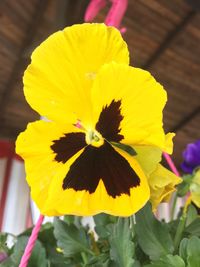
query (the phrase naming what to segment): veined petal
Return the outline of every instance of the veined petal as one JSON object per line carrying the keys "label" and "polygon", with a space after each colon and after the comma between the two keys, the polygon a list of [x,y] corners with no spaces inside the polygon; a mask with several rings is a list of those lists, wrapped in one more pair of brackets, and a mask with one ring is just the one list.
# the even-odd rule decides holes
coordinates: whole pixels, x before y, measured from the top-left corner
{"label": "veined petal", "polygon": [[173,191],[174,193],[175,189],[175,186],[181,182],[181,178],[177,176],[165,168],[160,164],[158,164],[156,170],[152,172],[148,179],[148,181],[150,188],[151,195],[150,200],[152,204],[152,208],[155,210],[159,203],[169,201],[170,198]]}
{"label": "veined petal", "polygon": [[[78,153],[75,157],[70,159],[66,164],[66,171],[65,176],[68,180],[65,181],[64,176],[60,175],[59,179],[54,180],[50,187],[48,200],[46,206],[43,210],[43,213],[49,215],[55,215],[55,210],[57,215],[65,214],[84,215],[88,216],[103,212],[118,216],[129,216],[137,211],[145,205],[149,198],[149,187],[145,176],[136,160],[125,152],[121,151],[122,150],[112,148],[118,156],[123,158],[123,160],[127,162],[138,177],[140,184],[130,187],[129,193],[124,191],[127,182],[124,178],[122,174],[124,170],[120,162],[114,157],[112,160],[112,153],[105,153],[105,155],[110,157],[103,157],[105,151],[97,152],[101,149],[92,147],[96,151],[93,155],[93,157],[89,157],[86,151]],[[92,174],[99,172],[100,175],[105,174],[104,169],[110,176],[106,183],[106,177],[98,178],[94,175],[89,184],[88,181]],[[95,156],[96,152],[101,154],[101,156]],[[121,181],[117,178],[121,173]],[[100,158],[102,155],[101,161],[95,160]],[[66,187],[63,191],[63,185]],[[91,164],[91,160],[93,160],[93,164]],[[85,156],[85,161],[82,160]],[[123,193],[118,194],[119,191]],[[117,194],[115,196],[111,194]]]}
{"label": "veined petal", "polygon": [[34,51],[31,58],[32,60],[24,75],[24,91],[26,99],[33,109],[49,119],[54,121],[72,123],[81,118],[86,124],[90,119],[91,109],[90,92],[91,86],[96,75],[103,64],[113,61],[129,64],[129,56],[127,46],[123,40],[118,30],[113,27],[108,27],[103,24],[83,24],[81,25],[76,25],[66,28],[62,31],[57,32],[52,35],[39,46]]}
{"label": "veined petal", "polygon": [[[83,148],[86,144],[79,129],[71,125],[64,125],[64,126],[51,122],[40,121],[29,123],[27,129],[18,136],[16,143],[16,151],[25,161],[26,177],[27,181],[31,188],[31,194],[33,199],[37,204],[41,211],[46,204],[48,196],[49,192],[49,187],[53,180],[58,178],[63,170],[65,173],[65,166],[61,161],[66,161]],[[77,142],[71,142],[70,144],[65,141],[66,134],[79,135],[74,138]]]}
{"label": "veined petal", "polygon": [[172,138],[173,139],[175,135],[175,133],[167,133],[165,137],[166,137],[165,140],[165,152],[169,153],[167,154],[172,154],[173,150],[173,142]]}
{"label": "veined petal", "polygon": [[142,169],[146,175],[148,177],[152,172],[156,170],[159,162],[161,161],[162,157],[162,151],[160,148],[151,146],[134,146],[134,150],[135,150],[137,154],[135,157],[136,159],[139,163]]}
{"label": "veined petal", "polygon": [[[119,134],[123,136],[122,143],[133,145],[145,145],[156,146],[164,150],[165,150],[165,135],[163,130],[162,115],[162,111],[167,100],[166,93],[162,86],[156,82],[149,72],[122,64],[112,63],[104,65],[99,72],[94,82],[92,90],[93,114],[93,120],[97,122],[102,111],[105,107],[109,107],[113,102],[121,104],[119,108],[121,115],[123,118],[120,123],[119,127],[120,131]],[[111,126],[113,122],[110,120]]]}
{"label": "veined petal", "polygon": [[38,206],[42,214],[51,216],[67,214],[86,215],[96,214],[100,212],[106,212],[114,215],[129,216],[141,208],[149,200],[149,187],[145,176],[140,166],[134,158],[122,150],[112,147],[109,143],[105,142],[102,146],[96,147],[86,144],[82,137],[82,133],[72,126],[62,127],[55,123],[49,122],[40,121],[30,124],[25,132],[21,133],[17,140],[17,151],[25,160],[25,164],[27,175],[27,180],[31,188],[31,196]]}
{"label": "veined petal", "polygon": [[195,204],[196,205],[200,208],[200,170],[198,170],[195,174],[195,175],[190,186],[191,198],[192,200]]}
{"label": "veined petal", "polygon": [[160,164],[158,163],[160,162],[162,157],[162,150],[156,147],[144,146],[134,146],[134,150],[135,150],[137,154],[135,157],[136,159],[139,163],[146,176],[147,178],[148,176],[148,183],[150,187],[150,200],[152,204],[153,210],[154,208],[155,210],[159,203],[164,202],[168,202],[171,196],[171,193],[175,191],[175,186],[182,181],[182,180],[170,171],[165,168]]}

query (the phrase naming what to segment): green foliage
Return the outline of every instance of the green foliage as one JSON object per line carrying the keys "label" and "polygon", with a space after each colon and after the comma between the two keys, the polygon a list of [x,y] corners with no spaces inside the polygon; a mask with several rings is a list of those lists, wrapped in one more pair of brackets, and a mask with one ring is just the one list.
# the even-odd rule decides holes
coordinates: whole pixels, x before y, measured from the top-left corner
{"label": "green foliage", "polygon": [[113,225],[112,229],[111,234],[109,237],[110,249],[110,257],[115,263],[116,261],[116,267],[124,266],[125,267],[129,267],[133,266],[134,262],[135,247],[132,238],[132,233],[130,227],[129,219],[127,218],[119,218],[117,223]]}
{"label": "green foliage", "polygon": [[196,208],[192,205],[191,204],[188,208],[187,212],[186,225],[187,226],[191,224],[192,222],[198,218],[198,214]]}
{"label": "green foliage", "polygon": [[140,211],[136,214],[136,225],[135,229],[137,237],[139,244],[144,252],[153,260],[156,260],[165,255],[172,253],[174,250],[173,242],[168,229],[167,225],[162,222],[158,221],[154,216],[151,210],[150,204],[148,204]]}
{"label": "green foliage", "polygon": [[182,178],[183,180],[177,187],[177,193],[179,197],[182,197],[186,195],[190,190],[190,185],[193,179],[193,176],[189,174],[188,175],[184,175]]}
{"label": "green foliage", "polygon": [[176,255],[172,256],[174,255],[166,255],[162,257],[157,261],[156,261],[151,264],[144,266],[147,267],[185,267],[185,264],[183,260],[180,256]]}
{"label": "green foliage", "polygon": [[6,245],[7,241],[8,235],[7,233],[0,233],[0,253],[7,253],[5,254],[9,253],[9,250]]}
{"label": "green foliage", "polygon": [[58,247],[62,249],[65,256],[68,257],[72,257],[77,254],[80,253],[88,253],[93,255],[93,252],[90,250],[89,243],[85,229],[81,226],[80,228],[77,227],[73,224],[68,224],[58,219],[55,219],[54,224],[54,233],[56,240],[57,238],[57,243]]}
{"label": "green foliage", "polygon": [[[1,264],[0,265],[2,267],[8,267],[6,266],[13,267],[18,267],[22,256],[26,245],[28,240],[28,237],[24,236],[20,236],[22,237],[19,237],[14,247],[13,252],[10,257]],[[34,248],[31,256],[29,262],[28,267],[47,267],[47,263],[46,252],[40,241],[37,241]]]}
{"label": "green foliage", "polygon": [[193,221],[185,228],[185,232],[190,234],[191,235],[196,235],[194,236],[200,237],[200,217],[197,218]]}
{"label": "green foliage", "polygon": [[[29,262],[28,267],[125,267],[200,267],[200,218],[197,213],[195,208],[191,205],[186,214],[182,215],[175,220],[168,223],[158,221],[152,212],[150,204],[147,204],[144,208],[137,213],[135,217],[123,218],[102,214],[94,216],[95,228],[95,233],[89,230],[89,226],[83,226],[81,222],[81,217],[69,216],[65,216],[63,220],[56,218],[53,223],[48,223],[42,226],[37,242]],[[9,257],[0,263],[0,267],[18,267],[22,255],[30,233],[32,229],[28,229],[17,237],[14,245],[11,249],[6,246],[7,234],[0,234],[0,252],[6,253]]]}
{"label": "green foliage", "polygon": [[189,239],[184,238],[182,241],[181,240],[179,251],[180,254],[185,261],[187,265],[187,267],[199,267],[200,265],[200,240],[198,237],[194,236],[193,236]]}

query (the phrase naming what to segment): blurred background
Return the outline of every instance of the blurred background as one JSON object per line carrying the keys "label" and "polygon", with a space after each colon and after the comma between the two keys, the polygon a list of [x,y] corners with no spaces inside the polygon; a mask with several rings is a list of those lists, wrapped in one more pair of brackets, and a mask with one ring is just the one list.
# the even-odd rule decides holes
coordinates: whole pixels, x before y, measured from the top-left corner
{"label": "blurred background", "polygon": [[[83,22],[83,15],[90,0],[0,0],[0,230],[18,233],[37,220],[38,212],[34,205],[29,198],[29,190],[26,184],[23,163],[14,153],[14,142],[18,134],[25,129],[28,122],[38,119],[39,115],[32,110],[26,102],[23,93],[22,75],[30,60],[30,56],[35,47],[52,33],[69,25]],[[182,153],[187,144],[200,138],[200,0],[129,0],[128,8],[122,23],[127,28],[127,32],[123,35],[129,47],[131,59],[131,65],[149,70],[161,84],[163,84],[168,93],[168,102],[164,112],[164,127],[166,132],[177,132],[174,141],[174,152],[172,157],[178,169],[182,161]],[[103,22],[109,9],[109,5],[96,17],[95,22]]]}

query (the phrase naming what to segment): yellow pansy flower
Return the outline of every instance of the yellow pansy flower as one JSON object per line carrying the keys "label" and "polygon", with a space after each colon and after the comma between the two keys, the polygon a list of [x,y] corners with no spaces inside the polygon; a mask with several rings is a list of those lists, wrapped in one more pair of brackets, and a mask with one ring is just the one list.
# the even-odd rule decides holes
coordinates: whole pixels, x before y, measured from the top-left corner
{"label": "yellow pansy flower", "polygon": [[26,99],[33,109],[49,119],[55,121],[63,123],[72,123],[80,117],[86,121],[91,118],[91,100],[90,96],[91,86],[101,66],[106,63],[115,62],[120,63],[129,64],[129,54],[127,46],[123,40],[119,31],[112,27],[107,27],[103,24],[84,24],[82,25],[75,25],[64,29],[53,34],[38,47],[36,48],[31,57],[31,63],[25,72],[24,79],[24,92]]}
{"label": "yellow pansy flower", "polygon": [[194,176],[190,185],[191,201],[193,201],[197,207],[198,206],[200,209],[200,169],[196,171]]}
{"label": "yellow pansy flower", "polygon": [[[155,211],[158,205],[162,202],[168,202],[172,194],[175,190],[175,186],[180,183],[181,183],[182,179],[167,169],[162,166],[159,162],[161,161],[162,157],[162,151],[159,147],[145,146],[134,146],[135,151],[137,152],[136,159],[139,163],[143,170],[147,178],[150,189],[150,201],[152,205],[152,209]],[[168,134],[167,139],[169,138],[169,135],[171,135],[171,139],[175,134]]]}
{"label": "yellow pansy flower", "polygon": [[[151,176],[156,170],[160,157],[160,151],[171,153],[172,149],[172,134],[165,136],[162,125],[162,111],[167,99],[165,90],[147,71],[129,66],[129,59],[127,47],[118,30],[112,27],[108,27],[103,24],[83,24],[69,27],[52,35],[33,52],[32,60],[24,75],[24,90],[26,98],[30,105],[43,116],[47,117],[49,121],[37,121],[29,124],[26,130],[19,135],[16,144],[17,153],[24,157],[28,183],[31,188],[31,194],[42,214],[51,216],[67,214],[82,215],[91,215],[103,212],[120,216],[129,216],[143,207],[150,197],[150,190],[156,182],[152,182]],[[146,160],[144,154],[149,151],[148,159],[157,148],[159,152],[155,159]]]}

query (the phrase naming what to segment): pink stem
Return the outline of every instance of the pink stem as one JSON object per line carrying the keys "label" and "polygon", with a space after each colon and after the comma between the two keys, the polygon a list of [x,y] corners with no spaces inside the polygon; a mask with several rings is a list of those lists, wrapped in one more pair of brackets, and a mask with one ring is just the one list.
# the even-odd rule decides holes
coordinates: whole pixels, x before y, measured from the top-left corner
{"label": "pink stem", "polygon": [[106,4],[106,1],[104,0],[91,0],[91,1],[88,6],[85,13],[84,20],[87,22],[89,22],[93,20],[102,8],[104,8]]}
{"label": "pink stem", "polygon": [[119,29],[120,27],[121,22],[127,8],[128,4],[128,0],[109,0],[112,2],[112,6],[106,18],[105,23],[106,25],[113,26]]}
{"label": "pink stem", "polygon": [[170,154],[164,153],[163,154],[163,155],[165,158],[169,166],[174,173],[175,174],[178,176],[180,176],[180,174],[177,169],[173,161],[169,155]]}
{"label": "pink stem", "polygon": [[30,257],[36,241],[43,221],[44,220],[44,216],[42,215],[41,214],[35,226],[32,231],[31,235],[26,246],[24,253],[21,259],[21,261],[19,267],[27,267],[28,263]]}
{"label": "pink stem", "polygon": [[[165,158],[172,171],[178,176],[180,177],[180,174],[177,169],[173,161],[170,156],[166,153],[163,153],[163,155]],[[187,196],[183,199],[182,200],[183,205],[184,205],[188,202],[187,201],[191,194],[189,191],[186,195]]]}
{"label": "pink stem", "polygon": [[[127,8],[128,4],[128,0],[110,0],[112,3],[112,5],[105,20],[105,24],[109,26],[113,26],[117,28],[123,33],[126,31],[126,28],[120,28],[120,25]],[[102,8],[104,8],[106,4],[106,0],[91,0],[86,10],[84,18],[85,21],[88,22],[93,20]]]}
{"label": "pink stem", "polygon": [[[174,174],[180,177],[180,174],[177,169],[172,159],[169,154],[168,154],[164,152],[163,151],[163,156],[164,156],[170,168],[173,172]],[[170,206],[168,206],[169,212],[170,210]]]}

